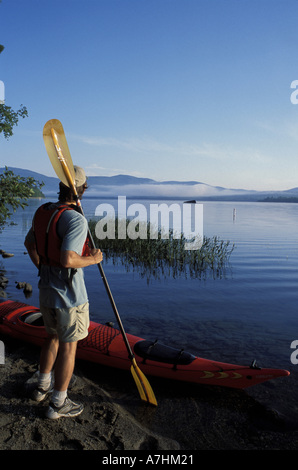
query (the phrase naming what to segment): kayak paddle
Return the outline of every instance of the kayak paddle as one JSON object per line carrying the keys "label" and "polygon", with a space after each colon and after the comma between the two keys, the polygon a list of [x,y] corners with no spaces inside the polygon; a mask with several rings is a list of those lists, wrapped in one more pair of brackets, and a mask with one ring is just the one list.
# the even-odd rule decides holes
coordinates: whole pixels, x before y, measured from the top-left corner
{"label": "kayak paddle", "polygon": [[[75,182],[75,177],[74,166],[71,157],[62,125],[59,120],[51,119],[45,125],[43,131],[43,136],[46,149],[55,172],[62,183],[71,188],[75,197],[77,205],[82,215],[84,215],[80,200],[77,193]],[[128,352],[128,356],[132,363],[131,368],[131,372],[137,386],[141,399],[157,407],[157,402],[153,391],[147,379],[136,363],[136,360],[129,343],[119,314],[108,283],[101,263],[97,264],[113,309],[115,315],[125,344]],[[95,244],[89,229],[88,235],[93,249]]]}

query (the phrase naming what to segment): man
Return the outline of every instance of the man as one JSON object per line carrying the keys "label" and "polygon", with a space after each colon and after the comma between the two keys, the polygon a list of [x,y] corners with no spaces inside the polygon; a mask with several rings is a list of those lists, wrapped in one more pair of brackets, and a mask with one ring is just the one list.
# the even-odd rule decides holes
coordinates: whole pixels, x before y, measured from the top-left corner
{"label": "man", "polygon": [[[75,197],[71,189],[60,182],[59,202],[42,205],[35,213],[32,226],[25,239],[25,245],[32,261],[39,270],[40,279],[39,284],[39,292],[40,308],[48,336],[42,349],[40,359],[39,382],[32,398],[41,402],[49,393],[53,391],[46,417],[53,419],[77,416],[83,411],[83,405],[72,402],[68,397],[67,393],[70,380],[74,370],[77,342],[88,335],[89,319],[89,306],[87,293],[84,280],[83,268],[100,263],[103,255],[99,249],[89,249],[87,236],[88,232],[88,224],[85,218],[77,209]],[[87,187],[85,173],[82,168],[75,166],[75,181],[78,195],[80,199]],[[54,373],[54,387],[51,381]]]}

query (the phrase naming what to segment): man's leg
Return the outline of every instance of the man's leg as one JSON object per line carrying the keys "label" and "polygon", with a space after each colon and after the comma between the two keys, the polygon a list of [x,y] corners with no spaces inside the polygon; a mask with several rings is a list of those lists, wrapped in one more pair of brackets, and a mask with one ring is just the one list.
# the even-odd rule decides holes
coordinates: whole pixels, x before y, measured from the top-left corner
{"label": "man's leg", "polygon": [[73,373],[74,369],[76,352],[77,346],[77,342],[72,342],[66,343],[60,342],[58,355],[55,366],[55,391],[67,391],[69,383]]}
{"label": "man's leg", "polygon": [[62,417],[73,417],[79,415],[83,410],[83,405],[72,402],[67,395],[69,385],[74,369],[77,346],[77,342],[87,336],[89,324],[89,306],[87,301],[84,305],[66,309],[55,309],[57,321],[57,330],[59,338],[59,349],[55,365],[55,385],[47,414],[47,418],[56,419]]}
{"label": "man's leg", "polygon": [[47,417],[51,419],[57,419],[63,416],[66,417],[74,417],[79,415],[83,410],[83,405],[72,402],[67,396],[68,386],[74,370],[77,342],[64,343],[60,342],[59,350],[55,366],[55,384],[49,408],[47,412]]}
{"label": "man's leg", "polygon": [[45,399],[50,392],[51,392],[53,388],[52,373],[57,356],[59,345],[59,341],[57,335],[50,335],[45,341],[42,347],[40,358],[40,364],[39,371],[37,389],[36,387],[32,394],[32,399],[39,402]]}
{"label": "man's leg", "polygon": [[46,374],[50,373],[53,370],[57,357],[59,345],[59,341],[57,335],[52,335],[47,338],[44,343],[41,351],[40,360],[40,372]]}

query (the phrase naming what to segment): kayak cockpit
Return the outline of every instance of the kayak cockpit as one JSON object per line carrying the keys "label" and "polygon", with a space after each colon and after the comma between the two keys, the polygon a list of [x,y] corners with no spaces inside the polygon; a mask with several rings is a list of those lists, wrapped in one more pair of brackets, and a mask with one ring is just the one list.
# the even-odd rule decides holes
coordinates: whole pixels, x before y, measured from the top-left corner
{"label": "kayak cockpit", "polygon": [[41,312],[37,311],[38,312],[31,312],[23,314],[20,318],[20,320],[27,324],[34,326],[44,326],[43,320]]}

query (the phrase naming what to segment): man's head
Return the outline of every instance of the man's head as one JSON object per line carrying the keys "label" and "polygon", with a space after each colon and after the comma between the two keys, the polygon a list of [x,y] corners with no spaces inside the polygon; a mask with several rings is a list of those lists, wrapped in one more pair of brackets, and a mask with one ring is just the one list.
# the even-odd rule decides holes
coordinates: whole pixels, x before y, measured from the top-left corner
{"label": "man's head", "polygon": [[87,179],[86,176],[84,169],[78,166],[74,165],[75,176],[75,180],[76,186],[77,188],[84,185],[85,184]]}
{"label": "man's head", "polygon": [[[87,188],[87,180],[86,175],[84,169],[75,165],[74,165],[76,189],[78,194],[78,197],[81,198],[84,192]],[[58,192],[60,202],[75,202],[75,198],[71,188],[65,185],[61,182],[60,181],[59,190],[59,194]]]}

